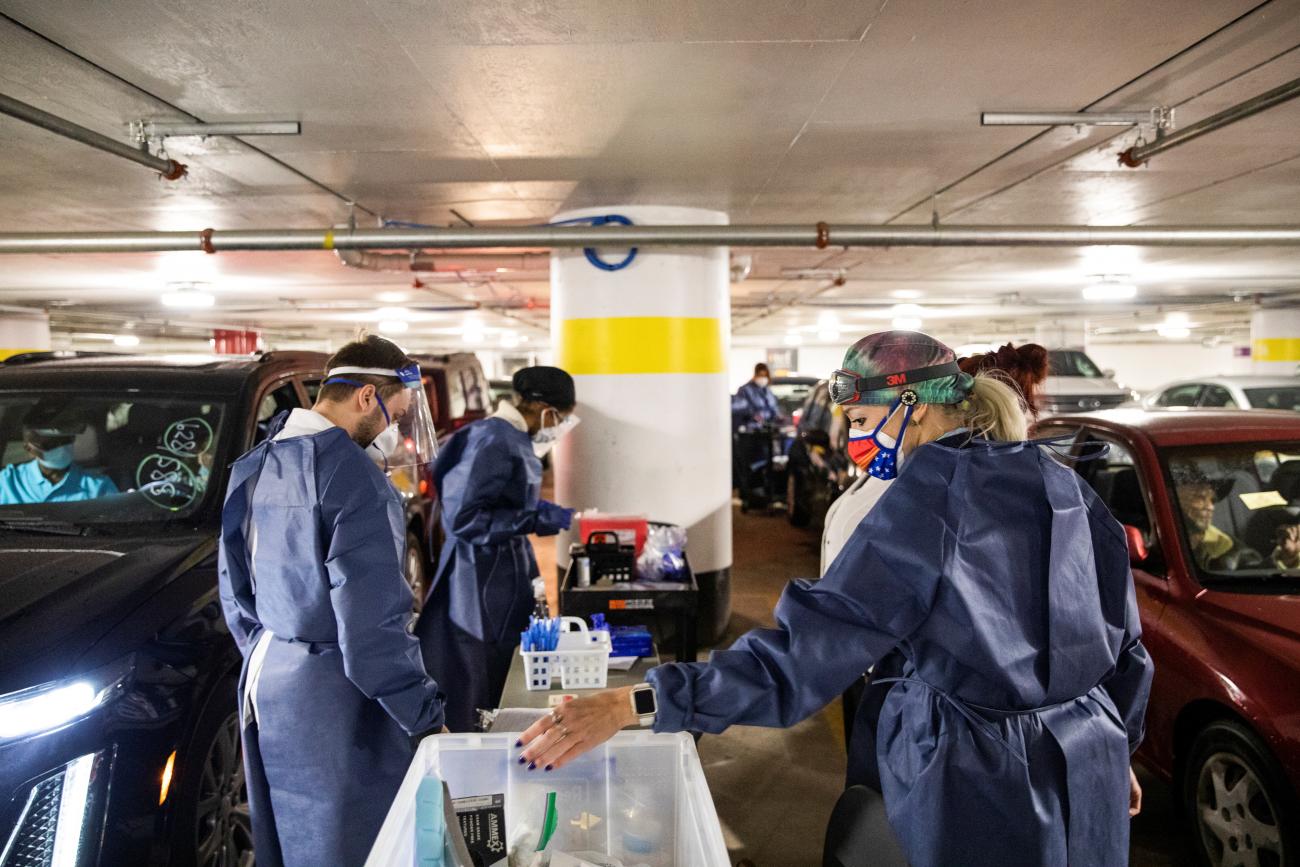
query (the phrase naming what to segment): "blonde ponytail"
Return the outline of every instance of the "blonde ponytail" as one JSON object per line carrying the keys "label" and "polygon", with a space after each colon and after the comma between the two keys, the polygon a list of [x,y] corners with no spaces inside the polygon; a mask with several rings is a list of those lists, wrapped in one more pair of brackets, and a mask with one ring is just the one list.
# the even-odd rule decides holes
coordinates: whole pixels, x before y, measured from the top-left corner
{"label": "blonde ponytail", "polygon": [[998,371],[976,374],[968,399],[955,407],[963,425],[972,431],[978,437],[992,441],[1018,442],[1028,439],[1028,422],[1025,405],[1019,391],[1006,376]]}

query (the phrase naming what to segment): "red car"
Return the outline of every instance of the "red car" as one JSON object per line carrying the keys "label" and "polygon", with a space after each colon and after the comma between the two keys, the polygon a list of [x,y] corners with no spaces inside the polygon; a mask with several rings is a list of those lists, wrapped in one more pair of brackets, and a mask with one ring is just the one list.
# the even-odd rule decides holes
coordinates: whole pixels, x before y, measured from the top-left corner
{"label": "red car", "polygon": [[1300,414],[1283,412],[1220,410],[1172,411],[1118,410],[1044,419],[1037,436],[1072,436],[1076,455],[1085,457],[1090,442],[1110,445],[1107,457],[1077,461],[1076,467],[1127,530],[1146,646],[1156,663],[1144,741],[1137,760],[1171,783],[1205,862],[1216,865],[1300,865],[1300,503]]}

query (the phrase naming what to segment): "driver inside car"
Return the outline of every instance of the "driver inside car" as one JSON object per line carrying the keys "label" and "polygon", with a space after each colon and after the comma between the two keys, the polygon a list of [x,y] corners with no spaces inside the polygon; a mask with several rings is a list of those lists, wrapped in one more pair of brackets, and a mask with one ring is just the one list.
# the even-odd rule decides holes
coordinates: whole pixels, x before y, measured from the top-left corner
{"label": "driver inside car", "polygon": [[1214,483],[1204,476],[1188,473],[1176,486],[1177,497],[1185,522],[1190,550],[1197,566],[1210,571],[1231,571],[1258,565],[1262,560],[1257,553],[1243,546],[1213,523],[1215,506],[1220,497]]}
{"label": "driver inside car", "polygon": [[43,412],[38,407],[33,409],[23,426],[23,447],[32,460],[6,466],[0,472],[0,505],[11,505],[82,501],[112,495],[119,492],[113,481],[106,476],[87,471],[74,462],[74,443],[78,435],[86,430],[85,423]]}

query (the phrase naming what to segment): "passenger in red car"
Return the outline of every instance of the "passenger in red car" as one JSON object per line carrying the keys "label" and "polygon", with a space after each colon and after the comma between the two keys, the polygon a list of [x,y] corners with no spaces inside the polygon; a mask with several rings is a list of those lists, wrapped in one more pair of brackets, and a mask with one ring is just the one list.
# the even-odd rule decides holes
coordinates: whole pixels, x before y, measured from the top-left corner
{"label": "passenger in red car", "polygon": [[1300,570],[1300,522],[1279,526],[1276,535],[1276,544],[1271,558],[1273,565],[1282,570]]}

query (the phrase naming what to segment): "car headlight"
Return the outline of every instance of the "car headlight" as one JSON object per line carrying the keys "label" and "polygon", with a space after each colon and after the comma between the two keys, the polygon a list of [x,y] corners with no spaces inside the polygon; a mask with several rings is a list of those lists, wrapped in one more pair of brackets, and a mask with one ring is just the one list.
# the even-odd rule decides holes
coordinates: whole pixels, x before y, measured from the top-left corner
{"label": "car headlight", "polygon": [[18,739],[57,729],[86,715],[120,695],[132,670],[132,657],[123,660],[80,677],[40,685],[16,692],[0,696],[0,743]]}

